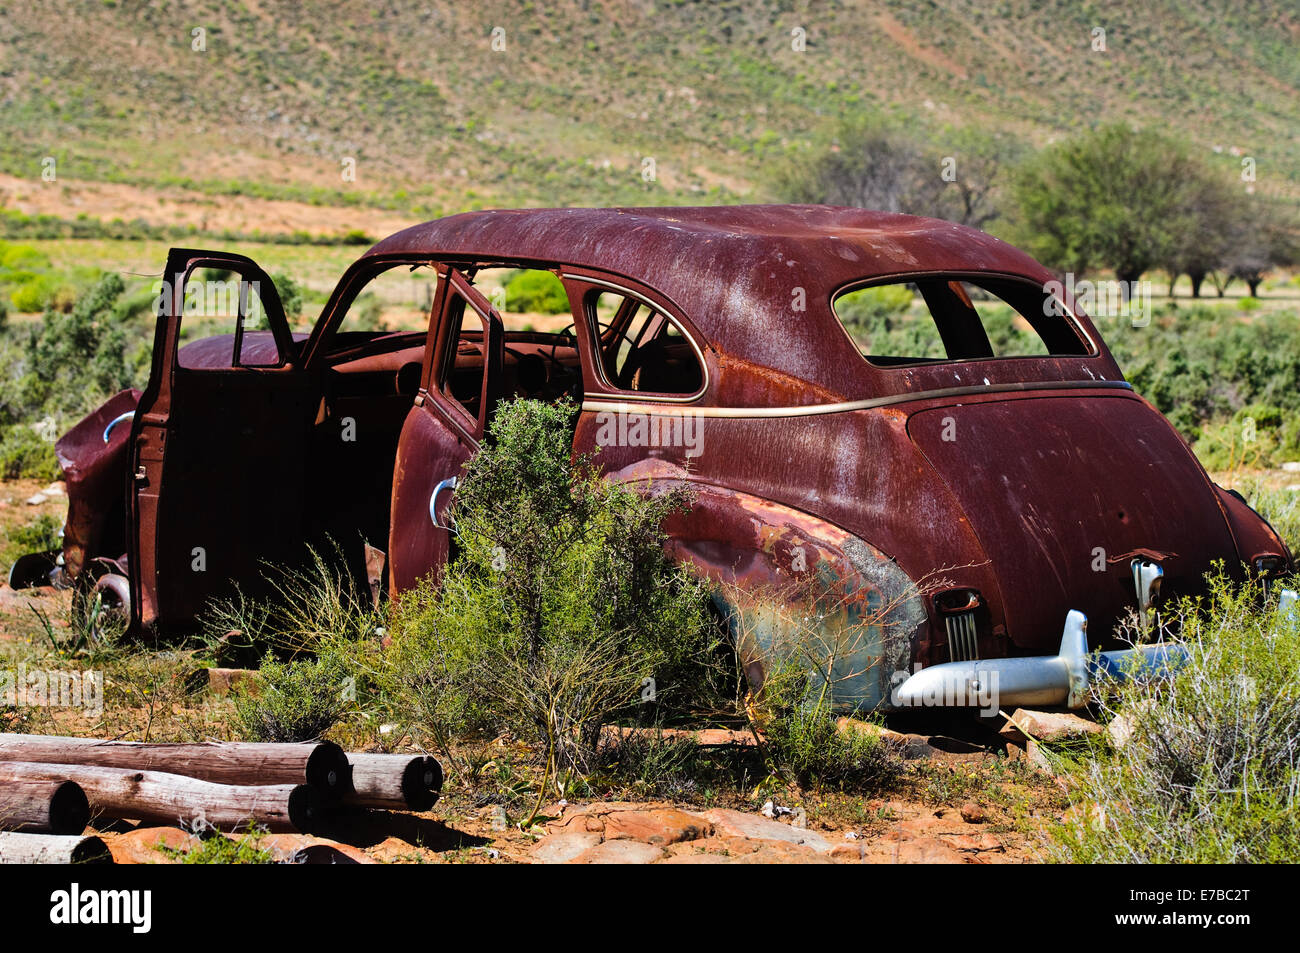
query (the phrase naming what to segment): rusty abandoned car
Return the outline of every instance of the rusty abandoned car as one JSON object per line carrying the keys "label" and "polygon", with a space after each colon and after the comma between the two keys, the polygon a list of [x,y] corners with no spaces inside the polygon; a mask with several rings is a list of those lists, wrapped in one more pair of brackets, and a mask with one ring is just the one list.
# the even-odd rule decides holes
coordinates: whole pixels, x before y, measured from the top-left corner
{"label": "rusty abandoned car", "polygon": [[[1117,623],[1174,596],[1198,593],[1216,560],[1238,577],[1289,573],[1292,559],[1277,533],[1238,496],[1215,485],[1172,426],[1127,383],[1090,317],[1052,292],[1054,275],[1022,252],[977,230],[931,219],[821,206],[484,211],[461,214],[409,228],[378,242],[345,272],[311,330],[291,330],[270,277],[247,257],[179,248],[169,255],[148,385],[112,398],[58,441],[71,503],[61,553],[25,559],[12,582],[93,586],[128,615],[134,630],[171,631],[189,627],[211,598],[257,586],[266,562],[293,560],[306,544],[340,540],[361,583],[381,556],[386,590],[395,596],[444,564],[454,540],[446,525],[458,475],[483,438],[495,403],[508,396],[575,400],[574,453],[593,453],[607,477],[653,488],[689,483],[695,504],[667,525],[672,552],[715,584],[718,604],[753,660],[780,643],[796,614],[832,647],[856,633],[833,663],[835,701],[843,708],[873,709],[927,702],[964,704],[995,681],[1002,704],[1077,704],[1096,670],[1162,657],[1161,643],[1125,649],[1111,637]],[[548,271],[561,282],[572,311],[552,331],[508,327],[478,276],[502,268]],[[427,330],[362,330],[353,315],[372,279],[397,268],[430,276]],[[239,308],[230,333],[182,344],[188,285],[203,268],[237,276]],[[858,297],[886,285],[911,295],[907,325],[929,341],[893,354],[846,319]],[[989,334],[988,315],[1010,316],[1015,335]]]}

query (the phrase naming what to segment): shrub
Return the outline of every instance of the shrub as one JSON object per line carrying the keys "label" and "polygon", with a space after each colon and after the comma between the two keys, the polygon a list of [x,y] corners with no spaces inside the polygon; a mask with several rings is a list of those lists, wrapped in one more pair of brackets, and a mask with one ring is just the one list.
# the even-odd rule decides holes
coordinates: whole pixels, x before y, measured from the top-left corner
{"label": "shrub", "polygon": [[1181,604],[1167,621],[1181,627],[1190,651],[1190,660],[1173,675],[1102,688],[1096,702],[1104,718],[1124,718],[1119,747],[1098,741],[1085,757],[1062,760],[1066,784],[1078,806],[1069,822],[1056,829],[1047,849],[1055,860],[1092,863],[1294,863],[1300,856],[1300,829],[1293,824],[1300,802],[1300,627],[1295,616],[1257,608],[1260,596],[1257,585],[1235,589],[1221,576],[1213,580],[1206,612],[1189,603]]}
{"label": "shrub", "polygon": [[41,323],[31,328],[25,347],[25,373],[19,383],[20,397],[24,408],[43,408],[55,414],[79,414],[108,396],[131,384],[133,376],[125,356],[126,334],[113,314],[115,304],[125,290],[121,276],[109,273],[78,299],[68,316],[46,311]]}
{"label": "shrub", "polygon": [[351,670],[337,654],[326,653],[311,661],[277,662],[269,652],[261,664],[257,684],[236,694],[235,721],[244,740],[259,742],[300,742],[318,739],[339,721],[352,702],[348,689]]}
{"label": "shrub", "polygon": [[549,314],[558,314],[570,311],[568,298],[561,281],[551,272],[539,270],[518,271],[507,283],[505,289],[509,310],[516,312],[527,312]]}
{"label": "shrub", "polygon": [[266,829],[257,829],[237,839],[215,834],[204,838],[198,846],[188,850],[167,847],[160,839],[155,849],[174,862],[185,864],[275,864],[276,860],[271,850],[262,845]]}
{"label": "shrub", "polygon": [[301,284],[285,273],[281,272],[272,276],[272,281],[279,295],[285,317],[291,322],[301,317],[304,303],[303,289]]}
{"label": "shrub", "polygon": [[454,503],[456,553],[437,587],[430,582],[403,596],[393,615],[387,691],[409,708],[406,717],[450,756],[449,739],[464,732],[509,732],[547,752],[548,763],[559,769],[589,770],[602,726],[634,710],[651,678],[659,708],[686,704],[699,661],[708,652],[710,634],[701,584],[667,558],[660,524],[666,515],[688,504],[681,491],[645,497],[630,487],[602,480],[588,459],[570,460],[572,405],[521,400],[503,404],[493,418],[489,441],[470,462]]}
{"label": "shrub", "polygon": [[52,481],[58,478],[61,472],[52,442],[39,435],[32,427],[20,424],[9,428],[0,441],[0,474],[6,479],[29,478],[46,481]]}
{"label": "shrub", "polygon": [[792,661],[782,665],[772,665],[765,679],[759,701],[759,725],[765,737],[764,753],[770,769],[803,787],[820,786],[867,788],[879,786],[898,775],[897,761],[877,735],[865,728],[840,728],[830,706],[830,685],[818,679],[803,665]]}
{"label": "shrub", "polygon": [[59,548],[59,534],[62,528],[62,521],[54,514],[42,514],[33,522],[8,529],[6,535],[11,543],[21,548],[23,552],[41,552]]}

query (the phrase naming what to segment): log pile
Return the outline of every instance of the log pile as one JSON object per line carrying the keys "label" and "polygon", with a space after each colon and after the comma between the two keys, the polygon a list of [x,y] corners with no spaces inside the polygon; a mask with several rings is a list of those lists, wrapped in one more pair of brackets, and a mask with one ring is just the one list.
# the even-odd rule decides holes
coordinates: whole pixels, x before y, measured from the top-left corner
{"label": "log pile", "polygon": [[315,833],[345,823],[349,813],[363,810],[428,811],[437,801],[443,781],[442,767],[432,757],[395,754],[346,753],[334,743],[286,744],[222,743],[182,744],[137,743],[51,736],[0,734],[0,862],[77,862],[101,860],[102,840],[78,837],[92,820],[105,820],[178,825],[195,832],[246,830],[256,826],[275,832]]}

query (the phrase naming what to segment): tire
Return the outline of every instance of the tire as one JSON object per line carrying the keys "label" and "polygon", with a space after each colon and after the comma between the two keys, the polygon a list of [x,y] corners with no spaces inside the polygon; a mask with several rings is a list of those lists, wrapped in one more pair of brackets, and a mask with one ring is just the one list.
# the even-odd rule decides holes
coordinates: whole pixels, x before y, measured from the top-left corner
{"label": "tire", "polygon": [[112,572],[99,577],[94,583],[89,602],[92,606],[99,601],[99,613],[91,626],[91,637],[96,641],[102,641],[110,635],[119,635],[125,632],[130,623],[131,609],[131,594],[129,580],[123,576]]}

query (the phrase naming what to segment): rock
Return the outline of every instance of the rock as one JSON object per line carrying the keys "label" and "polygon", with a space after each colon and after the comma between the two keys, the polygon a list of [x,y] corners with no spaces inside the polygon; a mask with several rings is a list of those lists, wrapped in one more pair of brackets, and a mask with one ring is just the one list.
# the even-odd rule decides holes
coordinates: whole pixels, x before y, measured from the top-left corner
{"label": "rock", "polygon": [[901,757],[907,760],[931,757],[936,753],[928,739],[921,735],[900,733],[868,721],[844,716],[836,720],[837,728],[842,732],[860,732],[870,734],[880,739]]}
{"label": "rock", "polygon": [[760,809],[760,813],[765,817],[770,818],[774,818],[776,814],[775,806],[773,800],[767,800]]}
{"label": "rock", "polygon": [[36,506],[43,504],[47,501],[46,495],[38,492],[25,500],[27,505]]}
{"label": "rock", "polygon": [[665,855],[662,848],[652,845],[630,840],[623,839],[603,841],[578,855],[567,863],[574,864],[647,864],[663,859]]}
{"label": "rock", "polygon": [[1100,733],[1104,730],[1099,724],[1069,713],[1059,712],[1044,712],[1021,709],[1016,709],[1010,720],[1026,737],[1045,742],[1059,742]]}
{"label": "rock", "polygon": [[56,496],[61,496],[65,495],[65,489],[61,481],[55,481],[49,485],[42,491],[47,497]]}
{"label": "rock", "polygon": [[683,841],[692,841],[711,835],[713,828],[709,822],[695,815],[674,808],[612,812],[605,817],[604,840],[609,841],[625,839],[653,845],[663,846]]}
{"label": "rock", "polygon": [[960,808],[960,813],[962,818],[966,823],[973,824],[979,824],[984,823],[987,819],[987,813],[981,805],[974,803],[967,803]]}
{"label": "rock", "polygon": [[224,668],[208,668],[198,670],[186,681],[191,691],[205,690],[211,694],[218,696],[228,695],[233,689],[238,689],[251,696],[256,696],[259,688],[256,670]]}
{"label": "rock", "polygon": [[1281,464],[1281,469],[1286,472],[1300,472],[1300,461],[1286,461]]}
{"label": "rock", "polygon": [[143,827],[123,833],[103,836],[115,864],[135,864],[176,863],[160,848],[187,851],[200,845],[200,839],[176,827]]}
{"label": "rock", "polygon": [[541,863],[554,864],[567,863],[602,842],[601,834],[597,832],[577,831],[564,831],[549,835],[537,843],[530,852],[533,859]]}
{"label": "rock", "polygon": [[883,857],[875,858],[888,863],[908,864],[967,863],[975,859],[971,854],[960,851],[934,837],[920,837],[895,841],[889,845],[884,845],[886,849]]}
{"label": "rock", "polygon": [[711,823],[717,834],[735,837],[783,842],[807,847],[820,853],[829,853],[833,846],[823,836],[815,832],[790,826],[758,816],[728,809],[713,809],[703,813],[703,817]]}
{"label": "rock", "polygon": [[766,840],[760,842],[755,850],[735,857],[729,863],[740,864],[821,864],[830,863],[829,851],[823,853],[808,846],[780,841]]}

